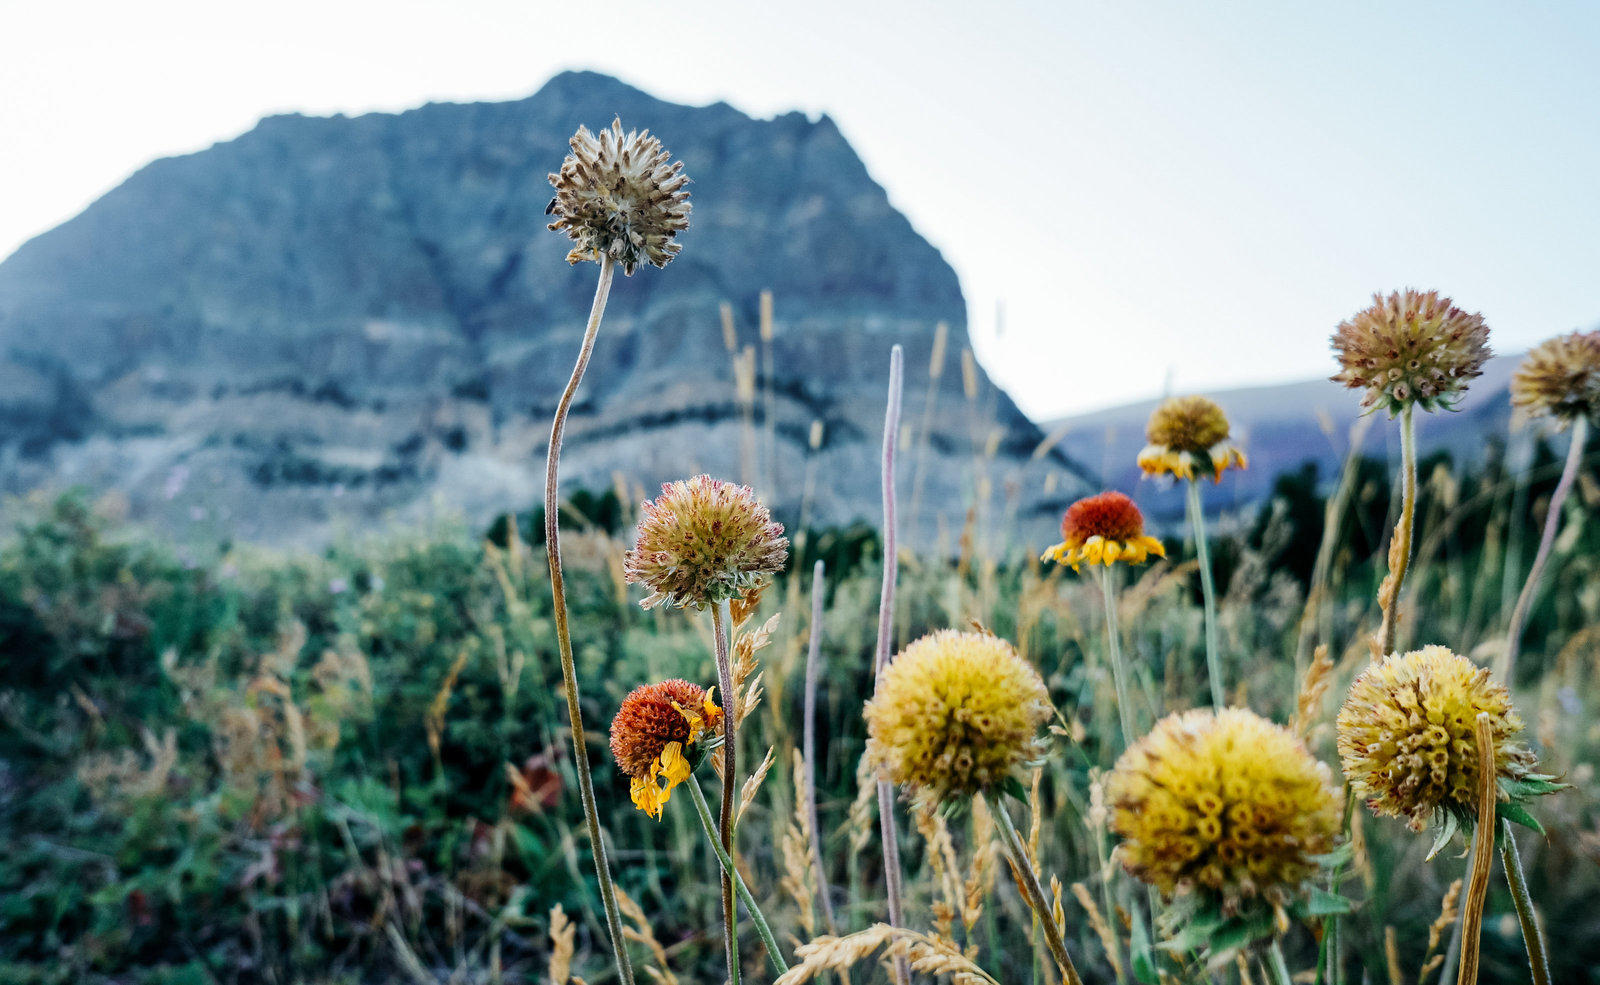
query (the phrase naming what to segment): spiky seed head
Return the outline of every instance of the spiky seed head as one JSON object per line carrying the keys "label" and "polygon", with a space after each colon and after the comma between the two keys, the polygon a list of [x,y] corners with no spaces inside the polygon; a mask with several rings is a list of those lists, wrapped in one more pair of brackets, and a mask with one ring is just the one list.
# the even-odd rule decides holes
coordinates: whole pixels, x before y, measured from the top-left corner
{"label": "spiky seed head", "polygon": [[1582,417],[1600,424],[1600,329],[1588,332],[1575,332],[1547,340],[1531,350],[1514,373],[1511,382],[1511,402],[1514,407],[1532,417],[1553,416],[1563,429]]}
{"label": "spiky seed head", "polygon": [[1472,379],[1481,375],[1481,367],[1490,355],[1487,326],[1481,314],[1469,314],[1435,291],[1421,292],[1409,288],[1384,297],[1374,294],[1374,304],[1341,323],[1330,341],[1341,370],[1331,378],[1351,389],[1365,390],[1362,407],[1387,410],[1391,417],[1412,404],[1426,410],[1453,409]]}
{"label": "spiky seed head", "polygon": [[1339,823],[1339,806],[1328,768],[1314,757],[1296,735],[1244,708],[1192,710],[1167,716],[1120,757],[1106,784],[1112,829],[1125,838],[1117,853],[1126,870],[1170,898],[1195,892],[1233,916],[1258,901],[1281,908],[1297,897],[1317,870],[1316,855],[1330,851]]}
{"label": "spiky seed head", "polygon": [[787,558],[788,541],[781,526],[748,487],[701,475],[663,485],[659,498],[643,503],[635,547],[624,555],[625,578],[630,583],[642,583],[652,592],[640,603],[647,609],[663,603],[700,609],[718,602],[741,597],[762,583],[765,576],[782,570]]}
{"label": "spiky seed head", "polygon": [[910,644],[886,667],[864,711],[868,730],[866,759],[884,780],[912,788],[919,799],[934,804],[969,798],[997,787],[1020,766],[1043,753],[1038,731],[1051,715],[1048,693],[1038,672],[1004,640],[988,634],[947,629],[925,636]]}
{"label": "spiky seed head", "polygon": [[1194,480],[1197,466],[1206,467],[1218,482],[1223,472],[1230,467],[1245,468],[1247,463],[1244,453],[1230,441],[1230,425],[1222,408],[1208,398],[1196,395],[1170,398],[1158,405],[1147,423],[1147,446],[1139,453],[1138,464],[1147,475],[1170,473],[1180,478]]}
{"label": "spiky seed head", "polygon": [[1515,738],[1525,727],[1512,705],[1509,692],[1484,669],[1443,646],[1434,645],[1400,655],[1391,655],[1356,678],[1336,721],[1338,748],[1346,777],[1377,815],[1406,818],[1411,829],[1419,832],[1437,815],[1447,811],[1466,821],[1475,817],[1477,790],[1481,769],[1474,732],[1477,714],[1487,713],[1494,736],[1496,776],[1518,781],[1532,774],[1537,762],[1532,752]]}
{"label": "spiky seed head", "polygon": [[567,258],[573,264],[610,257],[630,276],[641,261],[663,268],[681,249],[674,237],[689,226],[690,203],[681,161],[669,164],[670,155],[648,130],[624,132],[618,118],[597,136],[581,125],[570,141],[571,150],[558,173],[548,175],[556,194],[547,211],[556,218],[547,228],[566,231],[575,244]]}

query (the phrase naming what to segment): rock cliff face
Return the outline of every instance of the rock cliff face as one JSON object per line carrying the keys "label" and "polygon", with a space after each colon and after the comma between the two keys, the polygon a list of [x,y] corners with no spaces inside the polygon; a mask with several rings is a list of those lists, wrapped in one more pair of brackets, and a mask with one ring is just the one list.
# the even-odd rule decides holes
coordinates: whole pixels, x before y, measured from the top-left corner
{"label": "rock cliff face", "polygon": [[[991,491],[979,520],[1041,542],[1070,492],[1070,465],[1057,453],[1033,457],[1043,436],[974,365],[962,372],[964,302],[954,272],[891,205],[832,122],[791,114],[759,122],[724,104],[695,108],[665,103],[602,75],[567,72],[521,102],[429,106],[397,115],[268,118],[244,136],[193,155],[153,162],[71,221],[31,241],[0,265],[0,489],[81,483],[126,494],[137,517],[174,530],[200,521],[241,538],[313,545],[339,530],[421,515],[442,500],[477,522],[538,500],[550,414],[575,357],[598,268],[565,264],[566,238],[545,229],[549,183],[578,124],[651,128],[691,175],[694,211],[681,256],[667,268],[618,277],[589,375],[578,396],[564,454],[564,488],[610,489],[619,474],[631,494],[700,469],[752,481],[786,519],[797,519],[809,472],[815,475],[811,519],[826,524],[879,516],[878,455],[890,345],[906,347],[907,492],[925,444],[919,530],[930,547],[935,528],[958,532],[977,491]],[[950,322],[946,372],[929,381],[936,322]],[[761,290],[775,295],[769,362],[757,329]],[[755,399],[740,401],[734,357],[754,360]],[[735,351],[726,348],[722,303],[732,307]],[[818,420],[824,437],[814,452],[809,441]]]}

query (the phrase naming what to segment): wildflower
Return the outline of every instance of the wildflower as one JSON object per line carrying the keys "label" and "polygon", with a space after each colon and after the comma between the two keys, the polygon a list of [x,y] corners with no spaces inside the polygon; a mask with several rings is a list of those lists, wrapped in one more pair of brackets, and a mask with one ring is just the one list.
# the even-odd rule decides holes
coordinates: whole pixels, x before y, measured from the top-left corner
{"label": "wildflower", "polygon": [[883,779],[917,789],[933,803],[968,797],[997,788],[1022,764],[1043,753],[1037,730],[1052,714],[1047,692],[1040,676],[1005,640],[986,634],[946,629],[912,642],[885,668],[864,712],[868,729],[866,760]]}
{"label": "wildflower", "polygon": [[1575,332],[1547,340],[1530,351],[1513,375],[1511,383],[1511,404],[1531,417],[1554,416],[1563,429],[1580,418],[1588,418],[1600,423],[1600,330],[1586,332]]}
{"label": "wildflower", "polygon": [[1230,916],[1257,899],[1277,908],[1290,904],[1317,870],[1315,855],[1329,851],[1338,827],[1338,803],[1327,767],[1316,760],[1296,735],[1246,709],[1231,708],[1220,711],[1194,710],[1167,716],[1120,757],[1105,786],[1112,813],[1111,828],[1126,839],[1117,851],[1124,867],[1135,876],[1168,896],[1197,894]]}
{"label": "wildflower", "polygon": [[631,794],[635,806],[658,819],[675,786],[689,778],[693,765],[688,756],[702,735],[715,731],[722,722],[722,711],[714,702],[712,693],[679,678],[635,688],[624,700],[612,723],[610,746],[620,769],[632,777]]}
{"label": "wildflower", "polygon": [[[1456,821],[1474,817],[1480,768],[1474,730],[1477,714],[1487,713],[1493,730],[1496,774],[1503,781],[1520,781],[1533,776],[1535,757],[1524,745],[1511,739],[1525,727],[1511,704],[1507,689],[1468,659],[1437,645],[1399,655],[1392,655],[1357,677],[1337,718],[1337,744],[1346,776],[1377,815],[1407,818],[1410,829],[1421,832],[1433,815],[1448,812]],[[1510,799],[1503,789],[1500,799]]]}
{"label": "wildflower", "polygon": [[624,133],[618,118],[609,130],[603,129],[597,137],[582,125],[569,142],[572,153],[567,156],[558,174],[548,175],[556,194],[545,212],[556,217],[548,229],[565,230],[576,244],[566,257],[571,264],[610,257],[630,276],[641,261],[663,268],[682,248],[675,240],[676,234],[688,227],[691,208],[681,161],[668,165],[671,156],[648,130]]}
{"label": "wildflower", "polygon": [[1216,403],[1203,396],[1169,398],[1156,408],[1147,424],[1148,445],[1138,454],[1138,465],[1148,475],[1170,473],[1187,480],[1195,479],[1197,463],[1208,466],[1215,480],[1220,482],[1223,471],[1231,467],[1242,469],[1248,467],[1244,452],[1230,442],[1230,427],[1226,415]]}
{"label": "wildflower", "polygon": [[636,544],[624,557],[624,574],[629,583],[643,582],[652,592],[641,603],[646,610],[662,603],[702,609],[717,602],[739,598],[763,583],[765,575],[780,571],[787,559],[787,544],[782,525],[772,521],[768,509],[757,500],[750,488],[702,475],[663,485],[660,498],[643,503]]}
{"label": "wildflower", "polygon": [[1407,289],[1384,298],[1374,294],[1374,304],[1339,324],[1331,343],[1342,370],[1331,378],[1351,389],[1366,389],[1362,407],[1387,409],[1391,417],[1412,403],[1427,411],[1454,408],[1472,378],[1478,377],[1490,351],[1487,345],[1488,328],[1481,314],[1468,314],[1434,291],[1423,292]]}
{"label": "wildflower", "polygon": [[1131,563],[1144,563],[1150,554],[1165,557],[1164,546],[1155,538],[1144,535],[1142,514],[1130,498],[1123,493],[1112,491],[1079,500],[1070,506],[1063,517],[1061,528],[1063,541],[1046,551],[1041,560],[1053,559],[1078,570],[1080,563],[1111,565],[1119,560]]}

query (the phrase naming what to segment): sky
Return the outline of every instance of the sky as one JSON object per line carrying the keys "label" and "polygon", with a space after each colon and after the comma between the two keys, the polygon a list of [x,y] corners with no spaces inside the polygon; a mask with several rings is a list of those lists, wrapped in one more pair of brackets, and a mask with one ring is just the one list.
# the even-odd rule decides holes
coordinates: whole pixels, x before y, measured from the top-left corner
{"label": "sky", "polygon": [[758,118],[795,110],[832,116],[898,208],[958,271],[968,301],[968,326],[981,363],[1038,420],[1162,395],[1327,375],[1331,330],[1382,290],[1437,289],[1487,318],[1497,352],[1517,352],[1553,335],[1600,323],[1600,3],[1174,2],[815,2],[779,5],[735,0],[585,4],[496,0],[287,0],[259,3],[0,0],[0,256],[78,212],[147,162],[234,138],[268,114],[400,111],[430,102],[522,99],[564,68],[602,70],[672,102],[727,102]]}

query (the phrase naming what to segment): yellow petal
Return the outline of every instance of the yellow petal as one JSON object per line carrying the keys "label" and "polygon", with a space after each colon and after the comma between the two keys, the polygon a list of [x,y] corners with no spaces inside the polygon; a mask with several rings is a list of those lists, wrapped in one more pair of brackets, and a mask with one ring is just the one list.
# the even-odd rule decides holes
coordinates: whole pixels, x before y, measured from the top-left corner
{"label": "yellow petal", "polygon": [[1112,540],[1108,540],[1105,545],[1104,554],[1104,562],[1108,567],[1122,556],[1121,544],[1117,541]]}
{"label": "yellow petal", "polygon": [[686,780],[690,776],[691,768],[689,763],[682,753],[682,744],[675,741],[666,744],[660,756],[661,774],[666,780],[668,791],[673,786]]}

